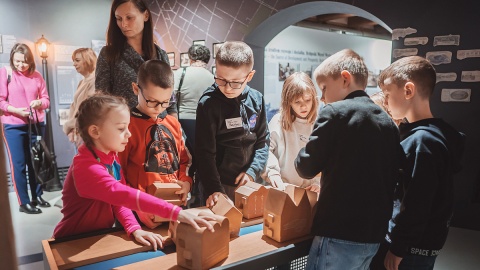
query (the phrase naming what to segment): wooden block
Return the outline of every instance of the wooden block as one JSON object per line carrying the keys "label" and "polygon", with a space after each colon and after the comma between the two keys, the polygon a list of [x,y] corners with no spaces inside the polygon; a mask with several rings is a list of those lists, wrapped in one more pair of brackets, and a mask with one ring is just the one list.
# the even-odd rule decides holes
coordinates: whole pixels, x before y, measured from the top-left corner
{"label": "wooden block", "polygon": [[230,227],[230,237],[237,237],[239,234],[243,216],[241,212],[235,207],[233,202],[229,199],[224,196],[219,196],[218,200],[214,206],[210,208],[215,214],[227,217],[229,219]]}
{"label": "wooden block", "polygon": [[313,220],[317,199],[316,193],[291,185],[286,185],[285,192],[275,189],[269,189],[264,210],[264,229],[263,231],[265,235],[279,242],[282,242],[307,235],[309,234]]}
{"label": "wooden block", "polygon": [[241,211],[245,219],[250,219],[263,216],[263,211],[266,198],[268,191],[266,187],[260,184],[250,181],[243,185],[237,188],[235,192],[235,207]]}
{"label": "wooden block", "polygon": [[177,227],[176,243],[177,261],[177,265],[190,269],[208,269],[228,257],[230,236],[229,229],[229,220],[225,217],[211,214],[207,212],[202,212],[200,215],[204,214],[215,218],[215,221],[209,221],[214,227],[215,232],[212,232],[203,227],[199,230],[194,230],[191,225],[183,223],[179,223]]}
{"label": "wooden block", "polygon": [[[170,221],[169,223],[168,234],[169,238],[176,244],[176,232],[178,225],[181,222],[177,221]],[[193,214],[198,216],[201,212],[203,216],[204,215],[206,215],[202,213],[205,212],[211,214],[215,214],[207,207],[200,207],[196,208],[192,208],[184,210],[181,211],[186,211]]]}
{"label": "wooden block", "polygon": [[[176,183],[165,183],[155,182],[147,187],[147,193],[148,193],[156,197],[164,200],[175,205],[180,206],[182,202],[179,195],[174,192],[181,190],[181,186]],[[167,222],[170,220],[167,218],[163,218],[159,216],[154,216],[153,222]]]}
{"label": "wooden block", "polygon": [[[97,235],[68,241],[58,241],[51,239],[42,241],[43,254],[45,263],[49,265],[47,269],[69,269],[81,266],[132,254],[144,251],[151,250],[151,247],[142,245],[136,242],[132,237],[128,237],[125,231],[115,231],[110,233]],[[168,239],[164,245],[169,245],[173,243],[167,236],[167,224],[152,230],[145,229],[159,234]]]}

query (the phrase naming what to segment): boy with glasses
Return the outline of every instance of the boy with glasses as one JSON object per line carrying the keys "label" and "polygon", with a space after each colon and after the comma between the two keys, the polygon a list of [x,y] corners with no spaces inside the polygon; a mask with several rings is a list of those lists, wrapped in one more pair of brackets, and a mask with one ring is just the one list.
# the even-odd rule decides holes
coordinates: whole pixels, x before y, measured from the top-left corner
{"label": "boy with glasses", "polygon": [[[192,184],[192,178],[188,174],[188,170],[191,165],[191,155],[186,147],[180,123],[175,117],[168,115],[166,109],[173,103],[172,94],[174,82],[173,73],[169,65],[159,60],[149,60],[139,67],[137,83],[132,83],[133,91],[138,99],[138,105],[132,109],[129,128],[132,135],[124,151],[119,154],[120,162],[127,184],[144,192],[148,186],[155,182],[176,183],[181,186],[181,190],[177,192],[185,206],[188,193]],[[153,228],[161,224],[153,222],[153,215],[137,212],[140,221],[148,227]]]}
{"label": "boy with glasses", "polygon": [[221,194],[233,200],[235,188],[250,181],[254,181],[260,177],[260,173],[264,168],[268,157],[269,143],[269,137],[264,100],[261,93],[247,85],[254,75],[253,64],[253,53],[250,47],[245,42],[225,42],[216,53],[216,66],[215,83],[205,91],[198,103],[196,121],[195,153],[198,160],[197,176],[203,188],[207,206],[213,206]]}

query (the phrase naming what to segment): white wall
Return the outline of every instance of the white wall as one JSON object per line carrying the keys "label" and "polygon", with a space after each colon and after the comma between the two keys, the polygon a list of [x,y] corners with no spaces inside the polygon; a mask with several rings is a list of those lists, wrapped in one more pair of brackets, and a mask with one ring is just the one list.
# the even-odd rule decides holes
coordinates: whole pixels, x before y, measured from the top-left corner
{"label": "white wall", "polygon": [[[368,68],[375,73],[378,73],[390,64],[392,43],[391,41],[370,38],[358,36],[341,34],[294,26],[290,26],[275,37],[265,48],[265,76],[264,93],[269,118],[279,107],[283,82],[279,78],[279,64],[285,65],[288,64],[296,70],[293,71],[301,71],[313,73],[313,71],[321,62],[334,53],[347,48],[352,49],[361,55],[364,59]],[[367,87],[367,92],[370,93],[378,91],[377,87]]]}

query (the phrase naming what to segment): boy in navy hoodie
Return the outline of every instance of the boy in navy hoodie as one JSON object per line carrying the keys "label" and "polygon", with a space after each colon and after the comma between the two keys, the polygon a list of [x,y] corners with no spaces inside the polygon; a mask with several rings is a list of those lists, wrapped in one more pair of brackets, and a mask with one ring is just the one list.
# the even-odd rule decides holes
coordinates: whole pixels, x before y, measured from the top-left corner
{"label": "boy in navy hoodie", "polygon": [[195,151],[197,162],[197,176],[203,188],[207,206],[213,206],[221,194],[225,194],[233,200],[236,187],[244,184],[248,181],[254,181],[260,177],[260,173],[264,168],[268,157],[269,145],[269,137],[264,100],[261,93],[247,85],[254,75],[253,64],[253,53],[250,47],[242,42],[232,41],[223,43],[216,55],[216,66],[215,83],[204,92],[198,103],[196,118],[196,126]]}
{"label": "boy in navy hoodie", "polygon": [[436,81],[436,73],[434,68],[426,59],[416,56],[402,58],[395,62],[382,72],[379,78],[379,84],[385,95],[385,103],[394,119],[405,119],[409,122],[399,125],[402,148],[407,156],[403,166],[404,175],[396,191],[394,203],[394,212],[385,241],[381,246],[371,265],[371,269],[433,269],[435,261],[446,240],[453,211],[454,188],[453,181],[453,175],[460,170],[460,158],[463,153],[464,135],[439,118],[434,118],[430,109],[429,99],[433,92]]}

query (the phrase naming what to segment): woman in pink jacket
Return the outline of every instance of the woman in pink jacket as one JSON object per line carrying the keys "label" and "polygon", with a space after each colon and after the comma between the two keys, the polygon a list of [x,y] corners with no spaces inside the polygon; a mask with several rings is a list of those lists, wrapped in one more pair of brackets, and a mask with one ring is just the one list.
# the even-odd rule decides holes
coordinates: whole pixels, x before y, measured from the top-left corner
{"label": "woman in pink jacket", "polygon": [[[4,139],[8,153],[10,164],[12,180],[18,199],[20,207],[19,211],[29,214],[37,214],[43,212],[35,206],[46,207],[50,207],[50,204],[41,197],[43,193],[41,185],[36,182],[35,173],[31,161],[30,153],[29,149],[30,141],[35,140],[38,135],[43,136],[45,114],[44,110],[48,108],[50,104],[49,98],[45,82],[40,73],[35,70],[35,64],[32,52],[28,46],[22,43],[16,43],[12,49],[10,55],[10,66],[0,70],[0,109],[3,113],[1,120],[4,133]],[[34,138],[30,138],[28,132],[29,116],[32,123],[39,121],[41,128],[39,135],[33,126]],[[31,200],[28,193],[28,185],[30,186],[31,196]],[[29,176],[27,182],[27,167]],[[30,108],[34,114],[30,115]]]}

